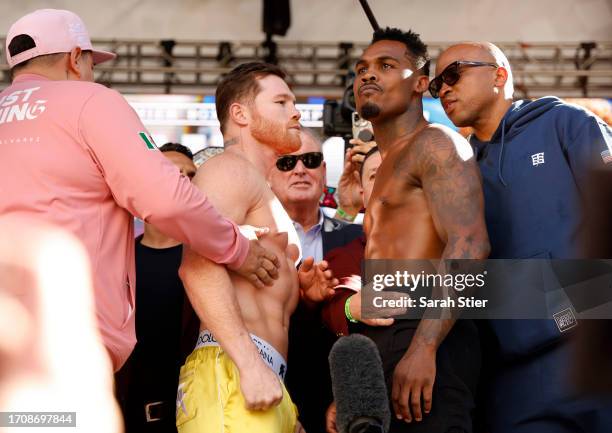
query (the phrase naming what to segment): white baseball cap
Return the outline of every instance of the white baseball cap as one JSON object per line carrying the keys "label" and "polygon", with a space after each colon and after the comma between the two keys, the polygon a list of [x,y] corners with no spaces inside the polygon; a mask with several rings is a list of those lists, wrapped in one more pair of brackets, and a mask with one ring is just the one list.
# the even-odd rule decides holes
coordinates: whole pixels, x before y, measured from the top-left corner
{"label": "white baseball cap", "polygon": [[[22,17],[11,26],[6,37],[6,56],[8,64],[11,68],[20,63],[39,56],[58,53],[66,53],[78,46],[82,50],[92,50],[94,65],[116,58],[116,54],[104,51],[93,50],[90,38],[84,23],[78,15],[67,10],[47,9],[40,9]],[[11,56],[10,43],[18,35],[26,35],[33,39],[34,46]]]}

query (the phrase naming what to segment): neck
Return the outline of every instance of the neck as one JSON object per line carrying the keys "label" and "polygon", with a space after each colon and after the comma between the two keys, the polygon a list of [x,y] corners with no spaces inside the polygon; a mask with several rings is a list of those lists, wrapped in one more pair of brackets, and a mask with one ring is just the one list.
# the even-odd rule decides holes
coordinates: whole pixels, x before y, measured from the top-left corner
{"label": "neck", "polygon": [[372,121],[375,139],[383,158],[393,145],[399,138],[407,137],[417,132],[428,124],[423,115],[422,104],[413,104],[407,111],[397,116],[391,116],[387,118],[375,119]]}
{"label": "neck", "polygon": [[277,154],[274,150],[265,144],[260,142],[254,138],[247,132],[245,128],[241,128],[228,131],[224,136],[224,146],[226,151],[247,159],[265,179],[276,162]]}
{"label": "neck", "polygon": [[15,78],[16,78],[22,75],[31,74],[39,75],[53,81],[69,80],[69,77],[66,70],[61,68],[53,67],[49,68],[31,67],[27,67],[23,69],[16,74],[15,73]]}
{"label": "neck", "polygon": [[482,117],[475,121],[473,127],[475,136],[481,141],[490,141],[500,124],[503,118],[512,104],[512,99],[500,99],[488,110],[486,110]]}
{"label": "neck", "polygon": [[152,225],[145,223],[145,228],[143,237],[141,241],[141,244],[151,248],[158,249],[170,248],[176,246],[180,245],[181,243],[165,235]]}
{"label": "neck", "polygon": [[284,205],[285,209],[292,220],[293,221],[300,224],[305,232],[315,225],[319,222],[319,205],[317,201],[316,203],[292,203]]}

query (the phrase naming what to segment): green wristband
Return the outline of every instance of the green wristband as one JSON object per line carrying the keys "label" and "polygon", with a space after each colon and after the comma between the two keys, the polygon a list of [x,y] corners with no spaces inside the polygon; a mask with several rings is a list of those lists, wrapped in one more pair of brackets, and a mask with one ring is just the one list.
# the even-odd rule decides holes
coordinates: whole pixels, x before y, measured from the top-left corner
{"label": "green wristband", "polygon": [[345,302],[345,315],[348,320],[353,323],[358,323],[358,319],[357,321],[351,314],[350,309],[350,301],[353,295],[350,295]]}
{"label": "green wristband", "polygon": [[337,206],[336,211],[339,217],[345,220],[350,222],[354,221],[356,219],[356,215],[354,216],[350,215],[344,211],[344,210]]}

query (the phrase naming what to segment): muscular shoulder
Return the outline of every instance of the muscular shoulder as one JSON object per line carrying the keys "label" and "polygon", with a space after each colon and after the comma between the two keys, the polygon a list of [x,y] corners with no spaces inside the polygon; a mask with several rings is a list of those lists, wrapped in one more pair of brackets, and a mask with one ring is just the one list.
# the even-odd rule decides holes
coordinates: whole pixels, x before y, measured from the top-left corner
{"label": "muscular shoulder", "polygon": [[261,200],[266,181],[250,162],[241,156],[226,151],[206,161],[199,169],[193,181],[195,185],[206,193],[211,201],[224,215],[235,217],[245,214]]}
{"label": "muscular shoulder", "polygon": [[430,124],[415,137],[413,148],[417,168],[423,175],[432,174],[432,172],[450,169],[455,165],[474,164],[474,155],[473,150],[468,142],[461,135],[447,127],[440,125],[436,125]]}
{"label": "muscular shoulder", "polygon": [[414,147],[420,151],[439,152],[448,152],[455,151],[460,153],[471,148],[468,142],[459,134],[453,130],[443,125],[434,124],[430,124],[420,132],[415,138]]}
{"label": "muscular shoulder", "polygon": [[245,157],[228,152],[224,152],[213,157],[208,160],[199,168],[197,176],[206,178],[215,184],[226,190],[239,190],[243,188],[251,189],[260,186],[265,180],[250,162]]}

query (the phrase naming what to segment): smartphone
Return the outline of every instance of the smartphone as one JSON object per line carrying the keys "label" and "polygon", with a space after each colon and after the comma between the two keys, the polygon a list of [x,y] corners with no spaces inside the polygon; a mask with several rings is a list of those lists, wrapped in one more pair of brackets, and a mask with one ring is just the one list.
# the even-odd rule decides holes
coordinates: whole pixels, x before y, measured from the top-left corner
{"label": "smartphone", "polygon": [[352,133],[354,139],[359,139],[364,142],[368,142],[374,139],[372,123],[360,117],[359,113],[353,111],[352,116]]}

